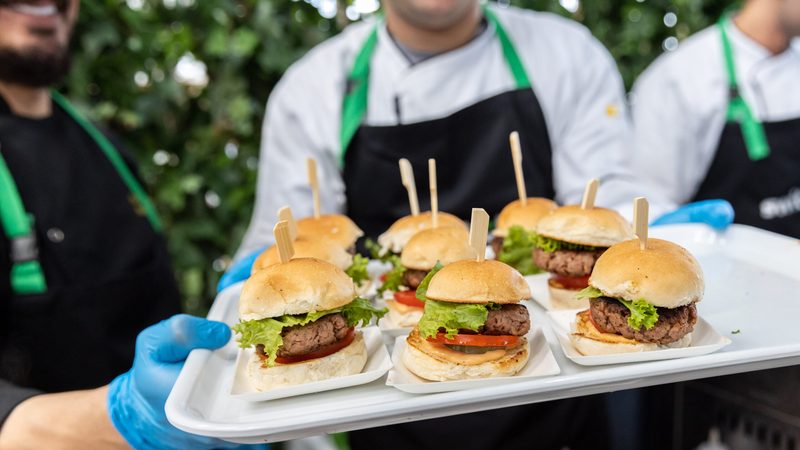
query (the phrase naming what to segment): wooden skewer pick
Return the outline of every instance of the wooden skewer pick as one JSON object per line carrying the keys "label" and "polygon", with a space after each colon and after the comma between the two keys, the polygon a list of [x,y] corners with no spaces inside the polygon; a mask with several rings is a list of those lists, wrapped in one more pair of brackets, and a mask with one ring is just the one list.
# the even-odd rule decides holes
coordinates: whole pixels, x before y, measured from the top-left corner
{"label": "wooden skewer pick", "polygon": [[593,178],[587,183],[581,205],[581,209],[592,209],[594,206],[596,195],[600,180],[596,178]]}
{"label": "wooden skewer pick", "polygon": [[320,200],[319,185],[317,175],[316,161],[312,158],[308,158],[307,162],[308,180],[312,190],[313,200],[313,204],[314,218],[318,219],[321,215],[320,208]]}
{"label": "wooden skewer pick", "polygon": [[522,155],[519,134],[517,131],[513,131],[509,137],[512,155],[512,159],[514,168],[516,181],[520,203],[524,206],[527,205],[527,196],[526,189],[522,167]]}
{"label": "wooden skewer pick", "polygon": [[438,190],[437,183],[436,160],[432,158],[428,160],[429,174],[430,198],[431,205],[432,223],[432,228],[438,228]]}
{"label": "wooden skewer pick", "polygon": [[275,226],[273,230],[278,250],[281,263],[287,263],[292,257],[294,253],[292,242],[289,235],[289,226],[287,221],[279,221]]}
{"label": "wooden skewer pick", "polygon": [[489,216],[485,210],[481,208],[473,208],[472,211],[470,229],[470,246],[475,250],[478,262],[483,262],[485,258],[489,220]]}
{"label": "wooden skewer pick", "polygon": [[635,232],[640,242],[640,250],[646,250],[648,237],[648,226],[649,204],[645,197],[639,197],[634,200],[634,222]]}
{"label": "wooden skewer pick", "polygon": [[407,159],[403,158],[399,160],[399,163],[402,183],[408,192],[410,208],[413,216],[419,215],[419,205],[414,176],[413,169],[410,163]]}
{"label": "wooden skewer pick", "polygon": [[290,238],[293,242],[297,237],[298,231],[296,221],[295,221],[291,210],[289,206],[282,206],[278,211],[278,221],[286,221],[288,224]]}

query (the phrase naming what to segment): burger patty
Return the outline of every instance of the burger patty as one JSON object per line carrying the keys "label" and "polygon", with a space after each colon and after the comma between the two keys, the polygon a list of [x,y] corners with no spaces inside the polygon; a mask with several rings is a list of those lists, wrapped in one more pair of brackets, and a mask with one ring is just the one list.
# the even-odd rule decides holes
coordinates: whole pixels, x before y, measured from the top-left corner
{"label": "burger patty", "polygon": [[504,240],[504,238],[499,236],[494,236],[491,242],[491,247],[495,255],[495,258],[499,257],[499,256],[502,251],[503,244]]}
{"label": "burger patty", "polygon": [[429,271],[420,270],[412,269],[406,269],[403,275],[403,284],[410,288],[408,289],[414,290],[420,285],[422,281],[427,275]]}
{"label": "burger patty", "polygon": [[284,329],[282,333],[283,342],[282,346],[278,348],[278,356],[285,357],[304,355],[315,351],[321,348],[335,343],[341,340],[348,334],[349,328],[345,319],[341,314],[337,313],[325,316],[307,325],[298,325]]}
{"label": "burger patty", "polygon": [[487,320],[480,333],[487,335],[501,335],[524,336],[530,329],[530,321],[528,309],[524,305],[516,304],[507,304],[502,306],[497,310],[489,310]]}
{"label": "burger patty", "polygon": [[666,345],[678,341],[686,335],[691,332],[697,321],[697,313],[695,304],[688,305],[675,308],[657,308],[659,318],[655,325],[649,330],[643,329],[635,330],[628,325],[627,321],[630,314],[629,310],[617,300],[605,297],[590,300],[590,309],[593,322],[602,332],[619,334],[629,339],[634,339],[641,342],[654,343],[661,345]]}
{"label": "burger patty", "polygon": [[603,251],[597,251],[593,252],[587,251],[561,250],[557,250],[553,252],[547,252],[539,248],[535,248],[533,252],[533,257],[535,265],[545,270],[562,276],[575,277],[590,275],[595,263]]}

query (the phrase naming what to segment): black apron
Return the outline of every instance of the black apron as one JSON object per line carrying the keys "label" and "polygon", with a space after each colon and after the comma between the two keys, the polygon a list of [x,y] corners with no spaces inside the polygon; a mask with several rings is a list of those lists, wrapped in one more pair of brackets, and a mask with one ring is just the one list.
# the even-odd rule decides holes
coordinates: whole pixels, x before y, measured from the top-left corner
{"label": "black apron", "polygon": [[713,161],[693,200],[723,198],[732,203],[736,215],[735,222],[754,226],[800,239],[800,118],[776,122],[761,123],[755,120],[740,95],[733,62],[734,56],[727,36],[726,27],[730,22],[725,16],[719,23],[730,89],[729,105],[726,124],[722,131]]}
{"label": "black apron", "polygon": [[[427,158],[436,158],[443,170],[438,175],[440,208],[467,220],[473,207],[481,207],[494,217],[517,193],[512,162],[507,142],[510,132],[518,130],[522,137],[523,162],[528,192],[535,196],[554,198],[551,153],[551,146],[543,113],[511,42],[494,15],[487,8],[486,17],[493,25],[518,88],[478,102],[445,118],[417,123],[378,127],[359,124],[346,148],[343,175],[347,196],[347,214],[372,238],[384,231],[398,218],[408,214],[407,194],[401,184],[397,161],[405,156],[417,172],[427,170]],[[606,427],[604,422],[593,418],[603,407],[602,397],[594,396],[535,405],[531,405],[360,431],[349,433],[352,449],[401,448],[431,449],[456,448],[462,450],[495,448],[507,450],[518,449],[605,448]],[[356,60],[351,76],[343,113],[343,128],[348,128],[349,101],[359,96],[365,109],[367,78],[363,77],[377,34],[373,32]],[[429,200],[421,200],[421,209],[427,209]],[[360,121],[364,115],[353,114]]]}
{"label": "black apron", "polygon": [[[6,156],[17,155],[8,162],[13,176],[15,167],[24,168],[17,181],[21,199],[35,219],[32,230],[38,241],[38,258],[47,281],[46,292],[31,294],[14,293],[4,273],[0,282],[0,377],[20,386],[51,392],[89,388],[103,385],[130,368],[133,359],[136,336],[144,328],[179,312],[179,295],[163,239],[144,215],[134,211],[129,190],[115,175],[111,164],[105,167],[105,184],[79,191],[82,195],[71,195],[73,183],[59,191],[34,193],[30,183],[46,183],[37,177],[37,162],[26,160],[24,149],[0,148]],[[0,114],[0,141],[8,144],[20,124],[11,114]],[[101,144],[92,133],[72,127],[67,130],[73,138],[82,132],[89,134],[92,151],[100,151]],[[87,257],[87,247],[93,252],[108,252],[110,263]],[[91,206],[103,203],[100,199],[113,201],[119,207],[98,209]],[[70,116],[75,112],[63,105],[55,114]],[[55,225],[63,234],[61,240],[52,236]],[[83,164],[77,157],[70,157],[69,164]],[[2,255],[3,267],[11,264],[6,255]],[[2,247],[9,248],[10,242],[3,237]],[[64,139],[66,145],[74,140]]]}

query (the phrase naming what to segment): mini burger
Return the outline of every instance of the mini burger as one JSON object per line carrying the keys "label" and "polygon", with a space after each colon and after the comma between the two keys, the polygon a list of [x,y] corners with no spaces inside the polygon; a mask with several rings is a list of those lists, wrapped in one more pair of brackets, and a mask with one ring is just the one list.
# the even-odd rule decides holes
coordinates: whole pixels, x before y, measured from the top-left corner
{"label": "mini burger", "polygon": [[380,289],[389,310],[389,316],[395,324],[401,327],[410,327],[416,324],[423,313],[424,303],[417,296],[418,287],[423,295],[431,274],[443,266],[459,260],[476,258],[475,252],[469,245],[469,233],[461,227],[440,227],[423,230],[414,235],[405,246],[401,255],[400,262],[386,277]]}
{"label": "mini burger", "polygon": [[525,336],[531,327],[527,308],[518,302],[531,296],[528,285],[521,274],[506,264],[492,260],[483,261],[465,260],[449,264],[435,274],[431,279],[426,291],[424,312],[418,324],[407,337],[407,346],[402,356],[402,360],[408,370],[424,379],[436,381],[482,378],[514,375],[524,367],[529,358],[529,345]]}
{"label": "mini burger", "polygon": [[691,344],[691,333],[698,317],[695,304],[701,300],[704,292],[704,283],[702,269],[694,257],[685,249],[673,243],[658,239],[647,239],[647,249],[641,250],[639,240],[628,241],[612,246],[597,260],[588,285],[578,296],[590,299],[590,308],[577,314],[570,338],[576,349],[584,355],[593,355],[653,350],[663,347],[685,347]]}
{"label": "mini burger", "polygon": [[[417,233],[425,229],[433,228],[432,212],[428,211],[415,215],[410,215],[400,218],[391,225],[390,228],[378,237],[377,246],[373,243],[369,245],[373,259],[380,259],[384,260],[391,255],[399,255],[402,251],[408,241]],[[467,231],[466,224],[459,218],[451,214],[439,211],[438,214],[438,227],[457,227]]]}
{"label": "mini burger", "polygon": [[633,238],[633,234],[630,224],[616,211],[598,207],[584,209],[576,205],[572,205],[559,208],[541,219],[537,225],[536,247],[532,253],[535,265],[552,274],[548,281],[550,296],[553,303],[561,308],[577,308],[586,306],[586,300],[578,299],[575,294],[588,286],[588,279],[597,260],[604,251],[612,245]]}
{"label": "mini burger", "polygon": [[275,264],[253,274],[244,284],[239,303],[240,322],[232,328],[237,333],[240,347],[256,349],[247,366],[247,375],[254,389],[261,391],[359,373],[366,364],[367,352],[362,333],[354,329],[358,325],[365,326],[374,317],[381,317],[386,311],[376,309],[365,299],[356,296],[354,283],[342,270],[329,263],[312,258],[295,258],[285,263]]}
{"label": "mini burger", "polygon": [[324,236],[335,242],[350,253],[355,255],[356,249],[356,241],[365,234],[351,219],[344,215],[334,214],[322,215],[317,218],[312,216],[296,221],[298,237],[306,236],[307,237]]}
{"label": "mini burger", "polygon": [[528,198],[525,206],[518,200],[509,203],[496,218],[496,227],[492,232],[493,238],[491,243],[496,259],[510,265],[525,275],[529,275],[542,272],[532,261],[532,254],[536,241],[536,227],[540,219],[559,207],[551,199],[541,198]]}
{"label": "mini burger", "polygon": [[[369,284],[369,275],[367,271],[368,259],[357,253],[353,255],[338,243],[326,237],[313,237],[305,235],[297,237],[293,242],[294,258],[314,258],[331,263],[349,275],[360,290]],[[251,269],[251,275],[267,267],[280,263],[280,258],[277,246],[272,246],[260,254],[256,259]]]}

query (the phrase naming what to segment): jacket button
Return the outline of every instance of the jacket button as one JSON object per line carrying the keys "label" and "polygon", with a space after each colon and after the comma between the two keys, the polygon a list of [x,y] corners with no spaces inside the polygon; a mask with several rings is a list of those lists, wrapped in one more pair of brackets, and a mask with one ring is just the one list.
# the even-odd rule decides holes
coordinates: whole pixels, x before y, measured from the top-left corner
{"label": "jacket button", "polygon": [[59,243],[63,241],[65,237],[64,232],[60,228],[54,227],[47,230],[47,236],[50,241],[54,243]]}

